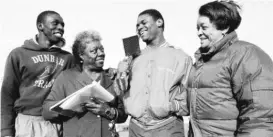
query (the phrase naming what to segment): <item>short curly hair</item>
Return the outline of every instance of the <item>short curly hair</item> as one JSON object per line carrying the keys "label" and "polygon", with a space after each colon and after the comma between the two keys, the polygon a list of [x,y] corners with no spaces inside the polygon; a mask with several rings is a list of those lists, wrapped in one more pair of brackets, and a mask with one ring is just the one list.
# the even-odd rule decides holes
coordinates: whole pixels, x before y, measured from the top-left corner
{"label": "short curly hair", "polygon": [[241,17],[238,10],[242,8],[232,0],[219,0],[211,2],[210,2],[201,6],[199,10],[199,15],[201,16],[205,16],[209,18],[211,22],[215,25],[218,30],[223,30],[228,28],[227,34],[237,29],[239,26],[241,22]]}
{"label": "short curly hair", "polygon": [[45,19],[48,15],[55,14],[60,16],[60,14],[55,11],[49,10],[48,10],[41,12],[38,16],[36,21],[36,25],[38,29],[38,24],[41,23],[43,23]]}
{"label": "short curly hair", "polygon": [[77,64],[81,64],[82,58],[81,60],[80,55],[82,55],[83,54],[86,47],[87,39],[91,39],[91,41],[101,41],[102,39],[99,33],[100,32],[98,32],[94,30],[86,30],[88,31],[83,31],[77,34],[77,35],[74,41],[72,48],[72,52],[74,57]]}
{"label": "short curly hair", "polygon": [[154,20],[155,21],[159,19],[161,19],[163,22],[162,27],[163,31],[165,27],[165,22],[163,16],[162,15],[158,10],[154,9],[148,9],[146,10],[145,10],[140,13],[139,13],[138,17],[139,16],[147,14],[151,16]]}

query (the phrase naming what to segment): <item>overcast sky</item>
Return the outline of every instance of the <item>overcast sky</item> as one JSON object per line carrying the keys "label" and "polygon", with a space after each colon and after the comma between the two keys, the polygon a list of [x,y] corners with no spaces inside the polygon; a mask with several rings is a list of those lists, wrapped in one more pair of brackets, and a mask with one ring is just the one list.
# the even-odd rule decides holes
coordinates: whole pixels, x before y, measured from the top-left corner
{"label": "overcast sky", "polygon": [[[135,27],[138,14],[145,9],[152,8],[158,9],[163,15],[165,22],[165,36],[168,42],[175,46],[182,48],[187,53],[192,56],[200,44],[196,34],[196,24],[198,8],[211,0],[124,0],[41,0],[2,0],[0,3],[0,43],[1,47],[0,54],[0,79],[4,73],[4,67],[6,59],[10,51],[16,47],[21,46],[25,39],[28,39],[37,34],[36,23],[37,14],[45,10],[55,10],[63,17],[65,24],[65,32],[64,37],[67,42],[65,50],[71,51],[71,46],[76,34],[81,31],[89,29],[93,29],[99,31],[103,39],[102,44],[104,45],[106,54],[105,67],[116,67],[118,62],[124,57],[122,38],[135,35]],[[242,7],[241,16],[242,14],[242,22],[237,31],[240,40],[241,39],[256,44],[263,49],[273,58],[273,50],[271,50],[273,45],[273,0],[236,0]],[[145,47],[144,43],[140,41],[141,48]]]}

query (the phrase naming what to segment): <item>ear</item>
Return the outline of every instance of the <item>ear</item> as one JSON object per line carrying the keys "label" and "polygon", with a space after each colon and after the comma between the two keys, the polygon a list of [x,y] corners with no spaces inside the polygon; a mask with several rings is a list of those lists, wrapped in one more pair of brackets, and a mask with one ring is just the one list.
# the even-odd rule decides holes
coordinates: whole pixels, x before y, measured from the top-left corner
{"label": "ear", "polygon": [[83,61],[84,59],[83,54],[80,53],[79,56]]}
{"label": "ear", "polygon": [[159,28],[163,26],[163,20],[162,19],[158,19],[156,22],[156,24]]}
{"label": "ear", "polygon": [[39,31],[43,31],[44,25],[42,23],[38,23],[37,26],[37,27]]}

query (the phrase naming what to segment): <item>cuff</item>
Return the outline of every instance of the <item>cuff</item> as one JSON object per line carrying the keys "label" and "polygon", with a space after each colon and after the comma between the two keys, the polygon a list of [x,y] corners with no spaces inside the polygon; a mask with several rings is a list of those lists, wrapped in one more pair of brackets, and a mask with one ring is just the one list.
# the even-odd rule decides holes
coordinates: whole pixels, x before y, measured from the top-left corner
{"label": "cuff", "polygon": [[175,100],[171,100],[173,101],[169,102],[169,108],[171,112],[178,112],[180,107],[179,104],[179,102]]}
{"label": "cuff", "polygon": [[119,113],[118,109],[114,108],[115,112],[114,122],[115,121],[117,121]]}

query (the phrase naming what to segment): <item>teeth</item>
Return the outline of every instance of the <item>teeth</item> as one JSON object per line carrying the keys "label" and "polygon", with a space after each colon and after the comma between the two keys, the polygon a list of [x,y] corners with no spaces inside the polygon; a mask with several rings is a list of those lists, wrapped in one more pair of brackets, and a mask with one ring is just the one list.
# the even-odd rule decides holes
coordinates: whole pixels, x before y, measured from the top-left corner
{"label": "teeth", "polygon": [[63,36],[59,33],[58,33],[53,34],[57,37],[61,37]]}

